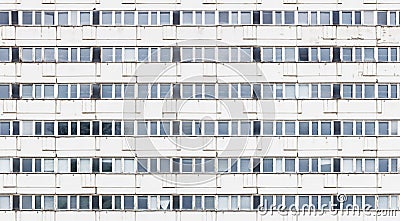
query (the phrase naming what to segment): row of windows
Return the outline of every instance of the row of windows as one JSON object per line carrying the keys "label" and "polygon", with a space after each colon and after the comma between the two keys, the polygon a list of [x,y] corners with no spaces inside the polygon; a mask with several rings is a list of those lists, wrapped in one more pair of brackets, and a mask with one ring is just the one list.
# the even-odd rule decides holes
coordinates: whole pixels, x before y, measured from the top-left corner
{"label": "row of windows", "polygon": [[349,195],[344,202],[340,202],[337,195],[11,195],[13,196],[0,195],[0,210],[206,210],[233,211],[260,210],[264,209],[273,210],[325,210],[332,209],[337,210],[359,208],[360,210],[369,209],[380,209],[395,210],[399,209],[399,195]]}
{"label": "row of windows", "polygon": [[4,47],[0,48],[0,62],[57,62],[61,63],[66,62],[104,62],[108,63],[113,62],[325,62],[399,62],[399,47],[296,47],[253,47],[249,46],[247,47],[152,47],[111,47],[93,48],[87,47],[75,48],[59,47],[61,48],[48,47],[44,48],[40,47],[6,48]]}
{"label": "row of windows", "polygon": [[118,136],[125,135],[148,136],[168,136],[172,135],[179,136],[286,136],[338,136],[342,135],[349,136],[368,136],[387,135],[398,136],[398,121],[328,121],[252,121],[248,120],[232,121],[202,121],[192,120],[170,121],[121,121],[106,120],[102,121],[4,121],[0,122],[0,136],[14,135],[37,136],[69,136],[87,136],[91,135],[96,136]]}
{"label": "row of windows", "polygon": [[186,11],[24,11],[0,12],[0,25],[9,25],[66,26],[102,25],[107,26],[138,26],[186,25],[291,25],[384,25],[395,26],[399,25],[399,11],[190,11]]}
{"label": "row of windows", "polygon": [[302,173],[394,173],[398,173],[398,158],[289,158],[189,158],[191,157],[181,158],[175,158],[54,158],[0,158],[0,173],[103,173],[113,173],[117,174],[122,173],[195,173]]}
{"label": "row of windows", "polygon": [[358,83],[354,84],[350,83],[322,83],[268,83],[264,84],[258,83],[253,84],[247,83],[219,83],[215,84],[191,83],[174,84],[168,83],[158,83],[150,84],[146,83],[132,84],[114,84],[110,83],[102,84],[37,84],[0,84],[0,99],[18,98],[27,99],[87,99],[91,98],[100,99],[188,99],[390,99],[397,99],[399,92],[399,84],[375,83]]}

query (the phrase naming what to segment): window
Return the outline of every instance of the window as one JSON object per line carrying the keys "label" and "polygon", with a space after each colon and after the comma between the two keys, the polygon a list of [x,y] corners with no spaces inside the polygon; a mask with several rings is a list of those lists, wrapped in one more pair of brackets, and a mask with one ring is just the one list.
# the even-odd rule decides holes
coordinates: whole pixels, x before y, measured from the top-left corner
{"label": "window", "polygon": [[365,11],[363,12],[364,16],[364,24],[367,25],[374,25],[375,16],[374,15],[374,11]]}
{"label": "window", "polygon": [[285,122],[285,135],[295,135],[295,122]]}
{"label": "window", "polygon": [[80,48],[80,61],[83,62],[90,62],[91,60],[90,52],[90,48]]}
{"label": "window", "polygon": [[397,61],[397,48],[391,48],[390,51],[391,55],[390,56],[390,61],[394,62]]}
{"label": "window", "polygon": [[387,12],[377,12],[377,24],[380,25],[387,25]]}
{"label": "window", "polygon": [[[22,24],[25,25],[32,25],[33,23],[32,16],[33,16],[32,12],[22,12]],[[1,16],[1,11],[0,14]],[[7,15],[8,17],[8,14]]]}
{"label": "window", "polygon": [[44,12],[44,25],[54,25],[54,12]]}
{"label": "window", "polygon": [[204,199],[204,209],[209,210],[214,210],[215,208],[215,197],[213,196],[205,196]]}
{"label": "window", "polygon": [[213,12],[205,12],[205,24],[207,25],[211,25],[215,24],[215,13]]}
{"label": "window", "polygon": [[10,197],[8,196],[0,196],[0,209],[5,210],[11,209],[10,208]]}
{"label": "window", "polygon": [[221,12],[219,12],[219,24],[229,24],[229,12],[225,11]]}
{"label": "window", "polygon": [[44,61],[47,62],[55,62],[54,50],[55,52],[54,48],[45,48],[44,51]]}
{"label": "window", "polygon": [[331,169],[331,159],[321,159],[321,172],[332,172]]}
{"label": "window", "polygon": [[329,25],[330,23],[330,12],[320,12],[320,24],[323,25]]}
{"label": "window", "polygon": [[272,11],[263,11],[263,24],[273,24],[273,21],[272,16],[273,18],[272,14]]}
{"label": "window", "polygon": [[80,24],[83,25],[90,25],[90,12],[80,12]]}
{"label": "window", "polygon": [[0,85],[0,97],[1,99],[5,99],[10,97],[10,89],[9,85]]}
{"label": "window", "polygon": [[309,55],[308,48],[299,48],[298,51],[299,61],[309,61]]}
{"label": "window", "polygon": [[32,159],[22,159],[22,172],[32,172]]}
{"label": "window", "polygon": [[289,11],[285,11],[284,13],[285,19],[285,24],[294,24],[294,12]]}
{"label": "window", "polygon": [[295,49],[293,48],[285,48],[285,61],[287,62],[291,62],[295,61]]}
{"label": "window", "polygon": [[0,12],[0,25],[9,25],[9,12]]}
{"label": "window", "polygon": [[374,48],[365,48],[364,51],[364,61],[367,62],[372,62],[376,61],[374,59]]}
{"label": "window", "polygon": [[365,172],[375,172],[375,159],[365,159]]}
{"label": "window", "polygon": [[282,24],[282,12],[275,11],[275,24],[278,24],[276,25]]}
{"label": "window", "polygon": [[192,209],[192,196],[182,196],[182,209]]}
{"label": "window", "polygon": [[111,25],[112,23],[112,12],[110,11],[103,11],[102,14],[102,24],[105,25]]}
{"label": "window", "polygon": [[7,48],[0,48],[0,62],[6,62],[10,61],[9,53],[9,49]]}
{"label": "window", "polygon": [[2,173],[6,173],[11,172],[10,161],[8,158],[0,158],[0,172]]}
{"label": "window", "polygon": [[307,25],[308,23],[308,12],[298,12],[298,24],[303,25]]}
{"label": "window", "polygon": [[44,98],[54,98],[54,85],[44,85]]}
{"label": "window", "polygon": [[90,209],[89,198],[89,196],[79,196],[79,209]]}
{"label": "window", "polygon": [[321,48],[320,51],[320,57],[321,55],[320,60],[322,62],[329,62],[331,61],[330,56],[330,48]]}
{"label": "window", "polygon": [[44,196],[44,209],[47,210],[54,210],[54,196]]}
{"label": "window", "polygon": [[381,62],[387,62],[388,60],[388,49],[386,48],[378,48],[378,61]]}
{"label": "window", "polygon": [[343,135],[353,135],[353,123],[351,122],[343,122]]}
{"label": "window", "polygon": [[331,93],[332,93],[331,89],[331,85],[321,85],[321,98],[330,98],[332,97]]}
{"label": "window", "polygon": [[102,60],[104,62],[113,62],[113,48],[103,48],[102,51],[102,57],[103,55]]}
{"label": "window", "polygon": [[345,25],[351,25],[352,23],[352,12],[342,12],[342,24]]}
{"label": "window", "polygon": [[343,48],[343,61],[346,62],[351,62],[352,60],[352,48]]}
{"label": "window", "polygon": [[58,51],[58,62],[68,62],[68,48],[59,48]]}
{"label": "window", "polygon": [[378,98],[388,98],[388,85],[378,85]]}
{"label": "window", "polygon": [[307,122],[299,122],[299,135],[309,135],[309,123]]}
{"label": "window", "polygon": [[321,135],[331,135],[331,122],[321,122]]}
{"label": "window", "polygon": [[138,12],[138,24],[141,25],[148,25],[148,12]]}
{"label": "window", "polygon": [[10,135],[10,123],[8,122],[0,122],[0,135]]}
{"label": "window", "polygon": [[299,172],[309,172],[309,159],[299,159]]}
{"label": "window", "polygon": [[22,61],[25,62],[32,62],[33,60],[33,49],[31,48],[23,48],[22,51]]}
{"label": "window", "polygon": [[58,25],[68,25],[68,12],[58,12]]}
{"label": "window", "polygon": [[351,99],[353,96],[353,85],[343,85],[343,98]]}
{"label": "window", "polygon": [[247,24],[245,25],[250,24],[252,23],[251,18],[251,12],[243,12],[242,10],[241,15],[241,24]]}
{"label": "window", "polygon": [[375,86],[373,85],[365,85],[365,91],[364,98],[375,98]]}
{"label": "window", "polygon": [[295,159],[285,159],[285,172],[295,172]]}

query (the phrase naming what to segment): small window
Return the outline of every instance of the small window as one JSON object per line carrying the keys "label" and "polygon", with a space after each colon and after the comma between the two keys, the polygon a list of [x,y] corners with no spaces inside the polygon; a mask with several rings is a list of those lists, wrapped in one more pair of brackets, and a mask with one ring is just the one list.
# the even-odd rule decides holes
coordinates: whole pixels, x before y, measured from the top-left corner
{"label": "small window", "polygon": [[184,11],[183,14],[182,20],[182,24],[190,25],[193,24],[193,12],[191,11]]}

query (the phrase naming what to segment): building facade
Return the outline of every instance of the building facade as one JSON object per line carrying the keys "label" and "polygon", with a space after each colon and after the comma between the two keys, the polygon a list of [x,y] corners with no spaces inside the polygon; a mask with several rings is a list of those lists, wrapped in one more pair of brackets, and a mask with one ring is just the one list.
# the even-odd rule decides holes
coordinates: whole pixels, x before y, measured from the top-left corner
{"label": "building facade", "polygon": [[400,2],[392,0],[76,0],[0,0],[0,221],[133,220],[217,221],[234,220],[358,220],[399,220],[399,139]]}

